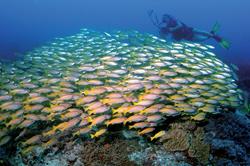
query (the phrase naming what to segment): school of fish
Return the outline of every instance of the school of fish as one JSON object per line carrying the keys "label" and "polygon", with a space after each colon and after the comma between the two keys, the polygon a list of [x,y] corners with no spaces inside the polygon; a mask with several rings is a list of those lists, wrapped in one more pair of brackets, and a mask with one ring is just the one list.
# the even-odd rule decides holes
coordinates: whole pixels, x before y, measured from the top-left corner
{"label": "school of fish", "polygon": [[230,67],[217,58],[211,50],[214,46],[186,42],[168,43],[164,40],[150,34],[142,34],[136,31],[117,31],[109,33],[92,31],[87,29],[82,29],[78,34],[63,38],[58,38],[25,54],[22,59],[8,63],[0,62],[1,71],[0,80],[0,146],[8,146],[8,144],[15,144],[22,148],[24,155],[37,147],[48,149],[66,137],[72,140],[81,137],[96,138],[108,133],[109,126],[119,125],[130,130],[136,130],[138,134],[149,137],[153,140],[163,136],[167,131],[157,128],[170,117],[188,117],[193,120],[200,121],[206,119],[209,114],[217,114],[228,108],[237,108],[242,102],[242,92],[238,87]]}

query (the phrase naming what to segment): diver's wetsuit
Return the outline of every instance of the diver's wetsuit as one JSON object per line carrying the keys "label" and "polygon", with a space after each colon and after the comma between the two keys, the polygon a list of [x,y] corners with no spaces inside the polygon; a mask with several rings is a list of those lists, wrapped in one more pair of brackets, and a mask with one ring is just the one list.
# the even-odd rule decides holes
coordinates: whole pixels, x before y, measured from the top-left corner
{"label": "diver's wetsuit", "polygon": [[189,27],[184,24],[181,25],[183,26],[176,29],[173,31],[172,30],[172,35],[174,39],[178,41],[183,39],[188,40],[193,40],[193,28]]}
{"label": "diver's wetsuit", "polygon": [[165,18],[163,15],[163,18],[160,30],[160,35],[163,36],[167,36],[167,34],[171,33],[173,39],[178,41],[183,39],[192,41],[193,39],[193,34],[194,34],[193,30],[195,30],[191,27],[189,27],[183,23],[178,21],[172,17],[168,15],[165,15]]}

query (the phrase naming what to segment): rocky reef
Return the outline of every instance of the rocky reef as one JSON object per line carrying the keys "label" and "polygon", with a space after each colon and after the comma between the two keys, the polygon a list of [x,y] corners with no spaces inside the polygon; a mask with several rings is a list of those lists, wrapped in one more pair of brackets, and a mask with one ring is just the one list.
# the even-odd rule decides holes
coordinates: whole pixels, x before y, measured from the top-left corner
{"label": "rocky reef", "polygon": [[206,136],[210,143],[212,151],[211,152],[213,155],[213,160],[216,165],[250,165],[250,121],[248,117],[237,111],[236,113],[228,113],[217,116],[212,118],[207,126],[205,126],[205,130],[207,131]]}
{"label": "rocky reef", "polygon": [[[38,149],[28,156],[23,156],[18,152],[10,157],[8,161],[5,161],[6,165],[19,165],[52,166],[56,165],[67,166],[80,166],[84,165],[97,166],[103,165],[118,166],[127,165],[132,166],[141,165],[148,166],[175,165],[179,166],[200,165],[216,165],[220,166],[225,165],[237,166],[250,164],[249,141],[250,143],[250,121],[248,117],[238,112],[232,112],[230,113],[225,113],[211,117],[208,121],[199,123],[191,121],[170,123],[166,135],[159,140],[152,142],[138,135],[134,132],[129,130],[119,131],[113,131],[110,135],[93,140],[88,140],[80,139],[73,142],[69,140],[65,145],[59,143],[49,151],[42,152]],[[3,152],[1,148],[1,155]]]}
{"label": "rocky reef", "polygon": [[184,152],[186,153],[188,157],[192,159],[194,163],[198,163],[206,165],[209,162],[210,146],[205,140],[205,133],[203,127],[198,127],[194,122],[186,121],[188,122],[183,122],[171,124],[170,131],[163,137],[160,140],[167,151],[172,152]]}

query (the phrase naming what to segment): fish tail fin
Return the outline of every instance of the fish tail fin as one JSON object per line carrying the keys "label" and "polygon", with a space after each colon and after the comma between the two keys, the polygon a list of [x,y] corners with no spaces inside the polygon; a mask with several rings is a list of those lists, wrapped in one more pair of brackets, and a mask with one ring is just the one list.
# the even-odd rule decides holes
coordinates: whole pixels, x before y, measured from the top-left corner
{"label": "fish tail fin", "polygon": [[210,33],[215,34],[219,31],[220,27],[219,23],[217,21],[213,26],[213,27]]}
{"label": "fish tail fin", "polygon": [[55,114],[53,113],[52,113],[48,115],[48,120],[53,121],[54,119]]}
{"label": "fish tail fin", "polygon": [[117,111],[116,109],[112,108],[111,110],[114,115]]}
{"label": "fish tail fin", "polygon": [[94,134],[90,134],[91,139],[95,138],[95,135]]}
{"label": "fish tail fin", "polygon": [[75,132],[74,134],[73,132],[73,137],[76,137],[80,135],[80,133],[79,132]]}
{"label": "fish tail fin", "polygon": [[92,122],[94,120],[89,116],[87,119],[88,122]]}
{"label": "fish tail fin", "polygon": [[137,114],[143,115],[144,113],[144,111],[141,111]]}

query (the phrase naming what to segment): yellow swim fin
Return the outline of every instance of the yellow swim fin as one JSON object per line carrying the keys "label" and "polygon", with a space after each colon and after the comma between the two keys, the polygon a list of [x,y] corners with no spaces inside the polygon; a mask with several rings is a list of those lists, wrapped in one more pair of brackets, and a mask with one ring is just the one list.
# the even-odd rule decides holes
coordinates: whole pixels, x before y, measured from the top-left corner
{"label": "yellow swim fin", "polygon": [[223,48],[228,49],[230,48],[230,42],[224,39],[222,39],[219,43]]}

